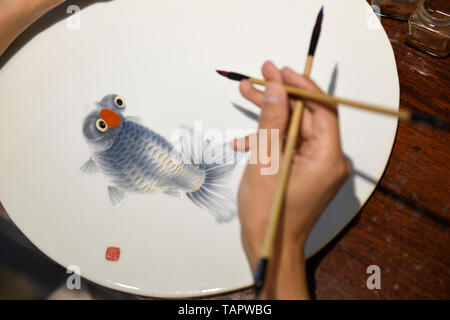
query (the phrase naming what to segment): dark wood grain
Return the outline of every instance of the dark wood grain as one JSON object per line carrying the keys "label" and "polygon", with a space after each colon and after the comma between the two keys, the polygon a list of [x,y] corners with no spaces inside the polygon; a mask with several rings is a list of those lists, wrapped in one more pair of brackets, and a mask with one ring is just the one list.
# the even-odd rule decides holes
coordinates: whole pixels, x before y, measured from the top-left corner
{"label": "dark wood grain", "polygon": [[[322,251],[308,261],[308,275],[313,296],[318,299],[450,299],[450,257],[449,253],[450,239],[449,235],[450,215],[449,186],[450,164],[448,132],[401,122],[399,126],[396,140],[390,160],[384,175],[373,195],[350,225]],[[449,114],[450,70],[449,59],[438,59],[408,47],[405,43],[407,23],[383,18],[382,23],[389,37],[395,53],[400,82],[401,97],[400,108],[426,112],[450,121]],[[368,265],[374,265],[381,267],[381,290],[369,290],[366,285]],[[252,288],[245,291],[223,296],[223,298],[247,298],[253,296]]]}

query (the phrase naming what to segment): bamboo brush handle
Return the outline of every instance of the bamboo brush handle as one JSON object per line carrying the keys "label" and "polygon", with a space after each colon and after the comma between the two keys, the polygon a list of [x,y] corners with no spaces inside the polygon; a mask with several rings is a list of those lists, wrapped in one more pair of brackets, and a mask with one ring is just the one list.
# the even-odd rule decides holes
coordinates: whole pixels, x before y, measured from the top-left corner
{"label": "bamboo brush handle", "polygon": [[[304,104],[302,100],[295,100],[294,109],[289,126],[283,161],[281,169],[280,181],[277,187],[272,206],[270,216],[267,232],[264,240],[262,256],[265,258],[271,257],[275,241],[276,232],[278,229],[285,193],[288,183],[288,179],[293,156],[297,142],[303,110]],[[312,68],[313,56],[308,56],[304,72],[305,76],[309,77]]]}
{"label": "bamboo brush handle", "polygon": [[[411,120],[411,113],[406,110],[401,110],[397,111],[378,106],[356,101],[350,99],[335,97],[330,95],[313,92],[306,90],[287,85],[284,85],[285,90],[292,96],[300,98],[313,100],[330,104],[343,104],[348,106],[375,112],[390,115],[397,116],[401,120]],[[254,78],[249,78],[249,81],[255,84],[265,86],[268,82]]]}

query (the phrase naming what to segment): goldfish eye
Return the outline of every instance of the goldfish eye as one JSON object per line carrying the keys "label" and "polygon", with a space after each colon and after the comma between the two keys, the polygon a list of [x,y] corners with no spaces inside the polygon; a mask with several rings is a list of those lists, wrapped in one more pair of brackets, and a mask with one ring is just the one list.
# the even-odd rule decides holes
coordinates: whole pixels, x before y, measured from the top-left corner
{"label": "goldfish eye", "polygon": [[108,129],[108,127],[106,123],[103,119],[98,119],[96,122],[96,128],[101,132],[106,132]]}
{"label": "goldfish eye", "polygon": [[117,96],[114,98],[114,102],[116,106],[116,107],[120,108],[124,108],[126,105],[126,104],[123,98],[119,96]]}

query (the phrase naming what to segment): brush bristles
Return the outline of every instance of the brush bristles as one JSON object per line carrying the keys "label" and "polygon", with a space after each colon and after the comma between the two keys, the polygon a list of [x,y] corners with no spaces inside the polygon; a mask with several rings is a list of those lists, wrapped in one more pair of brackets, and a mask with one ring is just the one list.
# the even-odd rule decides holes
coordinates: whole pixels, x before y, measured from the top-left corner
{"label": "brush bristles", "polygon": [[216,70],[217,73],[231,80],[238,81],[240,81],[245,80],[250,78],[248,76],[233,72],[229,72],[220,70]]}
{"label": "brush bristles", "polygon": [[228,73],[228,72],[220,70],[216,70],[217,73],[225,77],[227,77]]}
{"label": "brush bristles", "polygon": [[314,56],[317,45],[320,35],[321,31],[321,27],[323,19],[323,14],[324,10],[323,7],[322,7],[317,17],[315,26],[314,27],[312,35],[308,53],[309,56]]}
{"label": "brush bristles", "polygon": [[421,114],[413,113],[410,119],[415,122],[424,123],[434,127],[443,129],[448,128],[448,123],[447,123],[441,118],[426,114]]}
{"label": "brush bristles", "polygon": [[256,296],[259,296],[263,288],[265,280],[268,262],[268,258],[261,258],[258,263],[258,265],[256,271],[254,280],[255,282],[255,290]]}
{"label": "brush bristles", "polygon": [[323,17],[324,7],[322,6],[320,11],[317,17],[316,21],[316,25],[319,24],[321,24],[323,19]]}

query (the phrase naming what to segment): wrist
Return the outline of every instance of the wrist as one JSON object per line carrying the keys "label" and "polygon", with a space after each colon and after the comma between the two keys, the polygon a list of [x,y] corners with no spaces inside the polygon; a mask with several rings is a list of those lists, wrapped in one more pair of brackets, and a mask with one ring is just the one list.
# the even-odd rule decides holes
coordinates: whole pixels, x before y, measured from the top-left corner
{"label": "wrist", "polygon": [[[282,259],[291,257],[300,259],[303,258],[304,248],[311,229],[307,227],[297,228],[291,230],[285,220],[284,227],[280,226],[275,240],[274,251],[283,252],[287,253],[287,256]],[[266,228],[241,228],[241,239],[242,245],[249,262],[252,272],[255,272],[258,261],[261,256],[266,233]]]}
{"label": "wrist", "polygon": [[285,246],[276,249],[276,252],[270,261],[268,267],[265,286],[261,295],[261,299],[309,299],[306,277],[306,267],[303,247],[298,247],[286,244]]}
{"label": "wrist", "polygon": [[253,237],[248,233],[241,232],[241,240],[243,248],[248,260],[252,273],[255,273],[258,261],[261,255],[262,251],[263,239],[260,237]]}
{"label": "wrist", "polygon": [[300,247],[304,248],[311,232],[314,226],[328,204],[321,201],[314,201],[312,198],[309,202],[305,201],[302,201],[302,206],[294,206],[287,208],[284,215],[285,217],[283,224],[282,230],[283,237],[286,238],[285,243],[291,243],[296,247]]}

